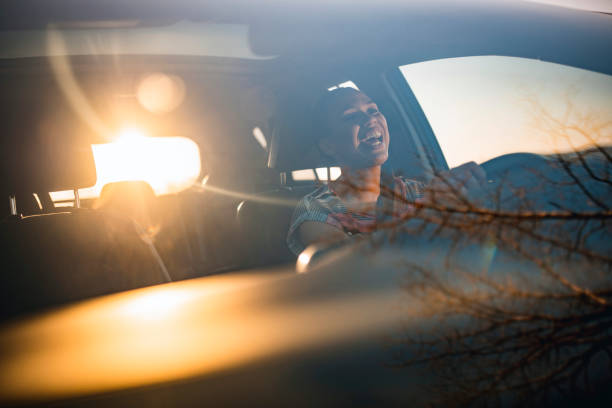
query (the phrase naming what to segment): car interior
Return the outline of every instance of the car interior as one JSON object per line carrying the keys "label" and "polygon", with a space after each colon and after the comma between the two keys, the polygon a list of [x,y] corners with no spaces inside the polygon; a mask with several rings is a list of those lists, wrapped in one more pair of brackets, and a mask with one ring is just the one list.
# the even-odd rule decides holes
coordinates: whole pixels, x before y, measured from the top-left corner
{"label": "car interior", "polygon": [[[119,127],[126,116],[136,123],[147,123],[153,136],[183,135],[198,143],[202,164],[199,179],[192,187],[175,194],[156,195],[147,184],[136,180],[107,183],[98,198],[79,198],[78,189],[92,186],[97,180],[90,144],[107,142],[93,130],[85,114],[74,109],[52,61],[44,57],[2,61],[3,107],[8,122],[7,137],[3,138],[3,192],[9,203],[2,224],[3,256],[19,267],[3,289],[3,312],[6,318],[47,306],[148,285],[240,269],[294,263],[296,258],[287,248],[285,239],[293,209],[298,200],[322,183],[314,169],[329,169],[336,165],[317,151],[309,136],[309,114],[312,101],[327,88],[348,79],[345,72],[307,72],[309,68],[290,60],[241,60],[210,57],[142,56],[72,56],[72,76],[92,109],[111,127]],[[131,95],[138,79],[148,72],[168,72],[181,78],[186,87],[186,98],[175,111],[160,116],[145,111]],[[404,158],[415,150],[412,139],[394,139],[389,167],[401,162],[413,167],[395,169],[422,178],[422,166]],[[50,191],[75,190],[74,198],[57,207],[49,195]],[[312,169],[312,180],[293,180],[292,170]],[[391,104],[380,97],[391,127],[402,125],[394,119]],[[255,127],[264,135],[266,146],[262,146],[252,135]],[[155,237],[149,237],[145,230],[155,226]]]}
{"label": "car interior", "polygon": [[[41,406],[199,406],[205,403],[233,406],[258,405],[436,405],[448,392],[453,406],[455,391],[470,390],[471,370],[502,388],[484,388],[493,405],[514,405],[513,384],[497,374],[510,365],[520,378],[535,376],[550,356],[563,354],[564,342],[576,327],[577,348],[587,349],[586,334],[610,350],[610,290],[598,299],[599,282],[610,283],[609,233],[610,205],[603,210],[584,198],[585,190],[609,203],[612,149],[606,144],[593,154],[575,149],[565,155],[517,150],[477,161],[486,172],[485,187],[498,192],[495,210],[502,226],[515,222],[526,231],[515,234],[518,250],[535,242],[535,263],[516,256],[501,244],[502,227],[489,229],[490,213],[464,213],[483,229],[442,229],[456,208],[442,207],[442,223],[423,221],[423,229],[376,231],[373,240],[355,238],[323,249],[308,247],[299,258],[289,250],[285,239],[298,200],[341,174],[338,163],[323,154],[314,143],[312,106],[322,94],[336,87],[357,87],[373,99],[386,118],[390,135],[389,157],[383,171],[428,183],[439,172],[454,166],[415,83],[402,72],[402,67],[473,57],[515,58],[609,75],[612,67],[610,16],[574,12],[530,1],[287,1],[176,0],[172,2],[106,0],[85,6],[72,0],[43,3],[25,0],[0,15],[0,108],[5,126],[0,142],[0,188],[6,204],[0,216],[0,240],[4,274],[0,290],[0,405]],[[539,231],[593,255],[576,287],[537,271],[543,258],[558,254],[539,244]],[[452,356],[449,361],[428,360],[403,349],[414,332],[417,342]],[[510,358],[515,344],[504,340],[518,332],[530,348],[518,365]],[[486,131],[477,143],[454,136],[468,150],[479,150],[478,143],[502,145],[502,136]],[[577,164],[569,183],[551,166],[554,161]],[[454,116],[480,130],[481,104],[476,105],[476,119],[467,120],[460,108]],[[126,147],[123,156],[100,161],[108,146]],[[532,189],[535,169],[553,191]],[[580,395],[559,391],[559,401],[573,407]],[[548,347],[539,333],[559,335],[561,346]],[[450,81],[431,81],[438,92],[456,77],[441,70]],[[485,316],[484,324],[471,328],[471,312]],[[446,381],[440,389],[432,386],[437,367]],[[145,176],[143,168],[164,180],[163,189]],[[570,251],[558,253],[570,268],[575,257]],[[485,366],[479,358],[491,354],[500,358]],[[601,220],[570,220],[579,212]],[[458,361],[448,340],[460,341]],[[456,88],[459,103],[472,89]],[[179,170],[188,174],[181,183],[171,177]],[[539,397],[529,381],[525,393]],[[482,350],[476,332],[488,340]],[[564,207],[549,198],[558,194]],[[143,141],[160,143],[142,149]]]}
{"label": "car interior", "polygon": [[[310,136],[310,108],[318,96],[327,89],[350,80],[377,102],[387,119],[392,137],[387,171],[426,181],[434,170],[447,170],[446,162],[419,104],[397,67],[408,62],[452,56],[453,42],[425,50],[406,42],[390,53],[385,44],[411,32],[393,15],[382,15],[343,34],[335,20],[315,19],[322,29],[308,23],[294,29],[291,38],[281,36],[286,27],[277,21],[270,27],[265,19],[249,27],[248,43],[256,58],[247,59],[216,56],[158,55],[72,55],[66,70],[57,70],[67,63],[61,56],[32,56],[25,58],[3,58],[0,62],[3,93],[1,103],[7,127],[3,139],[3,190],[7,204],[1,227],[5,257],[24,269],[4,286],[3,302],[19,305],[19,310],[6,309],[9,316],[49,305],[152,284],[248,268],[286,264],[296,261],[284,242],[293,209],[298,200],[328,178],[335,164],[318,152]],[[138,180],[119,181],[105,186],[99,198],[79,198],[77,190],[95,184],[95,168],[88,145],[109,142],[100,125],[116,130],[126,122],[145,123],[149,136],[181,136],[193,140],[199,148],[201,172],[193,186],[177,193],[160,195]],[[142,108],[134,94],[134,87],[144,75],[159,72],[176,76],[185,84],[185,98],[173,111],[157,115]],[[492,54],[496,50],[467,42],[460,55]],[[48,193],[73,189],[75,197],[59,206]],[[312,169],[310,181],[293,178],[293,171]],[[94,240],[99,251],[90,255],[88,239]],[[39,292],[28,290],[43,278],[50,284],[38,285]],[[15,297],[23,297],[26,292],[32,301],[13,302]],[[129,273],[119,271],[121,262],[127,262]],[[98,273],[85,267],[92,263],[100,266]],[[378,36],[368,36],[368,30],[377,30]],[[329,42],[323,38],[331,32],[335,34]],[[32,274],[40,269],[47,277]],[[256,128],[261,138],[253,137]],[[106,265],[95,257],[104,257]]]}

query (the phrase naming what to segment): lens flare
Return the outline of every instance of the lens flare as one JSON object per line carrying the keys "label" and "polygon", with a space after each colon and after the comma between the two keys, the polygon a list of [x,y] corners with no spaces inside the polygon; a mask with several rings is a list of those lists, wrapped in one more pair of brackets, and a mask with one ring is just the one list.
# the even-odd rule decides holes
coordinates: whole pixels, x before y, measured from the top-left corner
{"label": "lens flare", "polygon": [[185,96],[185,85],[183,80],[179,77],[175,75],[168,75],[161,73],[154,73],[146,76],[139,82],[136,92],[137,98],[141,105],[150,112],[158,114],[170,112],[178,107],[182,102]]}

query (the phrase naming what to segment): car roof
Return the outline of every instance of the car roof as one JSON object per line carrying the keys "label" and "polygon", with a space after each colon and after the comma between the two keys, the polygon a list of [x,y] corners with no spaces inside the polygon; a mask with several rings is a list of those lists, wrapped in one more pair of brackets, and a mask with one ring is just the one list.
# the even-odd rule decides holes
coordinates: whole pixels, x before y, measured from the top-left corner
{"label": "car roof", "polygon": [[[242,0],[227,1],[212,0],[205,3],[189,0],[166,2],[104,0],[93,4],[64,0],[45,2],[27,0],[4,8],[0,21],[0,30],[48,27],[50,23],[82,23],[121,20],[131,20],[147,26],[163,26],[186,20],[215,23],[248,24],[250,28],[250,44],[255,53],[263,55],[279,55],[306,64],[316,60],[316,55],[335,55],[328,63],[373,52],[381,59],[364,63],[384,63],[390,55],[402,55],[404,63],[459,56],[492,54],[540,59],[610,74],[612,70],[612,15],[520,0],[481,1],[419,0],[412,1],[384,0],[373,2],[358,0],[313,1],[297,0],[292,1],[268,0],[253,2]],[[387,47],[391,40],[394,47]]]}

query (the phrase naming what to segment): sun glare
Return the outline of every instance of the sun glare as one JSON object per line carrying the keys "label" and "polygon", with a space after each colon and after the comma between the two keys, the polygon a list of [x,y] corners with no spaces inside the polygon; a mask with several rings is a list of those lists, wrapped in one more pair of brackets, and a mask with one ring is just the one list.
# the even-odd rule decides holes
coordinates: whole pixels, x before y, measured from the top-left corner
{"label": "sun glare", "polygon": [[179,307],[193,298],[193,295],[189,296],[189,292],[165,288],[161,290],[144,294],[140,297],[136,297],[125,304],[121,310],[127,315],[140,319],[145,319],[149,320],[162,318],[175,312]]}
{"label": "sun glare", "polygon": [[[104,185],[115,182],[124,181],[143,181],[148,183],[157,195],[171,194],[184,190],[196,182],[200,172],[200,158],[199,149],[196,143],[186,137],[149,137],[141,130],[137,128],[125,128],[119,132],[116,141],[109,143],[92,145],[93,152],[97,173],[97,183],[92,187],[78,190],[81,198],[94,198],[99,196]],[[51,196],[54,201],[70,200],[74,197],[71,191],[51,192]]]}
{"label": "sun glare", "polygon": [[124,128],[119,132],[117,137],[116,142],[124,145],[127,144],[132,144],[142,142],[146,137],[143,131],[137,128]]}

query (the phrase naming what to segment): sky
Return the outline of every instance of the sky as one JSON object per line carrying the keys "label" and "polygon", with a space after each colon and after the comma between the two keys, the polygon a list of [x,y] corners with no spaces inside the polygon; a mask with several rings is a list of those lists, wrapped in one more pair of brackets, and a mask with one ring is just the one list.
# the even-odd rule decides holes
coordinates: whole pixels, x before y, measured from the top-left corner
{"label": "sky", "polygon": [[485,56],[437,60],[408,65],[400,68],[420,103],[430,123],[450,167],[454,167],[468,161],[482,162],[505,153],[522,152],[547,153],[570,151],[575,147],[582,147],[590,142],[577,132],[568,130],[573,125],[585,130],[603,145],[612,145],[612,76],[547,62],[510,57]]}
{"label": "sky", "polygon": [[545,3],[558,5],[575,8],[582,9],[599,11],[604,12],[612,13],[612,0],[526,0],[541,3]]}

